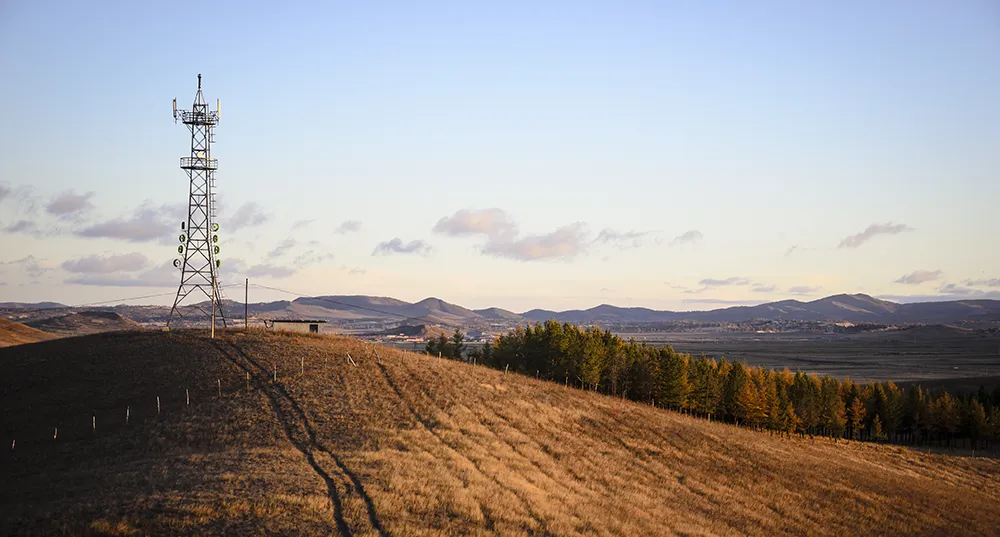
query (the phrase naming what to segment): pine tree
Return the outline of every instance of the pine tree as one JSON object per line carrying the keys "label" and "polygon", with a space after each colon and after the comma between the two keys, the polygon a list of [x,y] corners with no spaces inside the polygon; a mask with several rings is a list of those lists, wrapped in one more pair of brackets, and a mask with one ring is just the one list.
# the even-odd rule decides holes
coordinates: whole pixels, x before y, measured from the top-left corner
{"label": "pine tree", "polygon": [[458,360],[462,360],[462,355],[466,347],[463,342],[465,336],[457,327],[452,335],[448,350],[448,357]]}
{"label": "pine tree", "polygon": [[668,346],[661,349],[659,354],[660,364],[660,376],[658,380],[658,400],[662,401],[663,406],[676,409],[685,408],[689,391],[687,368],[687,361],[684,356],[674,351],[672,347]]}
{"label": "pine tree", "polygon": [[854,397],[854,399],[849,411],[850,421],[853,433],[854,439],[858,440],[864,421],[866,413],[864,402],[860,396]]}
{"label": "pine tree", "polygon": [[968,432],[974,444],[974,449],[977,447],[981,438],[989,434],[989,426],[984,408],[978,399],[972,399],[968,406],[966,411]]}

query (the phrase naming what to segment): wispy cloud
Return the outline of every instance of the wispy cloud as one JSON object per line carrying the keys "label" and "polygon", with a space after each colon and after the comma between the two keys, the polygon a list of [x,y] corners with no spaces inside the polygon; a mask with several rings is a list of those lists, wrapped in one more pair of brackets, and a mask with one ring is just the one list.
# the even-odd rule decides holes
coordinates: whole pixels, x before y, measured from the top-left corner
{"label": "wispy cloud", "polygon": [[819,286],[793,286],[788,289],[788,293],[795,295],[813,295],[819,292],[823,288]]}
{"label": "wispy cloud", "polygon": [[4,262],[0,262],[0,267],[7,268],[13,268],[22,272],[26,275],[33,278],[37,278],[52,270],[42,264],[42,260],[40,260],[33,255],[28,256],[12,261]]}
{"label": "wispy cloud", "polygon": [[695,243],[700,241],[703,239],[703,235],[700,231],[696,230],[690,230],[675,237],[671,240],[670,245],[676,245],[688,243]]}
{"label": "wispy cloud", "polygon": [[406,243],[401,239],[397,237],[390,240],[379,243],[374,250],[372,256],[383,255],[387,255],[395,253],[406,254],[428,255],[432,250],[429,244],[422,240],[414,240]]}
{"label": "wispy cloud", "polygon": [[996,278],[990,279],[969,280],[965,282],[966,285],[974,287],[1000,287],[1000,278]]}
{"label": "wispy cloud", "polygon": [[168,205],[154,206],[147,200],[127,218],[115,218],[94,224],[77,231],[76,236],[92,238],[108,238],[119,239],[131,242],[145,242],[157,240],[164,242],[170,242],[174,237],[172,230],[180,232],[178,224],[184,215],[184,208],[179,205]]}
{"label": "wispy cloud", "polygon": [[344,234],[356,232],[360,231],[362,226],[362,222],[355,220],[348,220],[341,223],[339,227],[335,231],[335,233],[340,234]]}
{"label": "wispy cloud", "polygon": [[293,268],[267,263],[253,265],[247,271],[247,276],[252,278],[265,277],[280,279],[286,278],[295,274],[296,270]]}
{"label": "wispy cloud", "polygon": [[601,231],[593,242],[603,244],[611,244],[621,250],[640,247],[642,243],[641,239],[649,235],[651,231],[617,231],[610,228],[606,228]]}
{"label": "wispy cloud", "polygon": [[61,266],[64,270],[75,273],[97,273],[104,274],[118,272],[133,272],[145,268],[149,263],[149,259],[138,251],[125,254],[103,256],[92,255],[63,262]]}
{"label": "wispy cloud", "polygon": [[12,189],[5,183],[0,183],[0,202],[1,202],[12,194]]}
{"label": "wispy cloud", "polygon": [[764,301],[756,300],[735,300],[712,298],[693,298],[681,300],[683,303],[690,304],[738,305],[757,305],[765,302]]}
{"label": "wispy cloud", "polygon": [[297,245],[297,241],[291,238],[286,238],[278,244],[275,248],[268,252],[267,257],[269,259],[274,259],[282,256]]}
{"label": "wispy cloud", "polygon": [[894,224],[890,222],[883,224],[872,224],[863,231],[859,233],[846,237],[840,242],[838,248],[856,248],[878,235],[892,235],[914,230],[905,224]]}
{"label": "wispy cloud", "polygon": [[723,279],[706,278],[699,281],[700,288],[696,289],[686,290],[683,292],[690,294],[696,294],[720,287],[729,286],[744,286],[749,285],[752,283],[750,279],[743,277],[734,277],[736,276]]}
{"label": "wispy cloud", "polygon": [[942,275],[942,270],[936,270],[931,271],[925,270],[917,270],[895,280],[896,283],[913,285],[917,285],[928,282],[940,280]]}
{"label": "wispy cloud", "polygon": [[93,207],[90,201],[94,194],[92,191],[82,194],[77,194],[71,190],[59,194],[52,199],[45,207],[46,212],[63,220],[78,220],[81,214]]}
{"label": "wispy cloud", "polygon": [[3,231],[7,233],[20,233],[35,236],[41,236],[42,234],[36,222],[22,219],[15,222],[4,227]]}
{"label": "wispy cloud", "polygon": [[291,232],[296,230],[305,228],[311,225],[315,220],[313,219],[304,219],[302,220],[298,220],[293,223],[291,227]]}
{"label": "wispy cloud", "polygon": [[167,261],[160,265],[139,273],[117,272],[105,272],[101,270],[97,270],[90,272],[83,272],[64,281],[68,284],[105,287],[140,287],[161,288],[174,287],[180,282],[179,271],[173,267],[171,262]]}
{"label": "wispy cloud", "polygon": [[270,217],[266,214],[258,203],[254,202],[248,202],[239,207],[234,214],[223,223],[228,230],[234,231],[263,224],[267,222]]}
{"label": "wispy cloud", "polygon": [[771,293],[776,290],[776,286],[772,284],[770,285],[755,283],[750,291],[764,293]]}
{"label": "wispy cloud", "polygon": [[315,250],[307,250],[296,257],[293,262],[296,267],[304,267],[329,261],[334,259],[334,255],[330,253],[322,253]]}

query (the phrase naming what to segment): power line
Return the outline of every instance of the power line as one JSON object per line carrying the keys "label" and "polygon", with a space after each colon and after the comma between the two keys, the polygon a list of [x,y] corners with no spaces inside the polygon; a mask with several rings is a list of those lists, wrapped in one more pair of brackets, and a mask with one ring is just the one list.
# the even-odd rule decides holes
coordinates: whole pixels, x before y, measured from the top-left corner
{"label": "power line", "polygon": [[373,308],[338,301],[324,297],[315,297],[283,289],[256,284],[249,284],[255,287],[284,293],[302,298],[308,298],[328,302],[334,304],[365,310],[406,320],[421,321],[425,323],[437,324],[448,327],[456,328],[460,328],[459,326],[424,317],[413,317],[385,311]]}
{"label": "power line", "polygon": [[157,294],[115,299],[99,302],[89,303],[67,306],[71,308],[79,308],[86,307],[103,305],[120,302],[150,298],[174,295],[176,292],[168,292],[166,293],[161,293]]}
{"label": "power line", "polygon": [[[176,295],[172,290],[171,292],[131,297],[118,298],[101,302],[83,303],[85,304],[72,305],[66,306],[69,308],[79,308],[104,305],[121,302],[151,298]],[[224,286],[218,286],[221,287],[233,287],[237,284],[231,284]]]}

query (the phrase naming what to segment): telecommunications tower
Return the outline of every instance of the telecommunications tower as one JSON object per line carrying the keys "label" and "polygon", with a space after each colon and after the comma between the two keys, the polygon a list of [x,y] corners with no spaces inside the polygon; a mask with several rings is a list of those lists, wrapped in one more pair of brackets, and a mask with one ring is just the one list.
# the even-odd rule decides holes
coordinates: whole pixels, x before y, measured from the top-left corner
{"label": "telecommunications tower", "polygon": [[[226,325],[219,292],[218,271],[221,263],[217,257],[219,253],[218,234],[219,226],[216,222],[215,175],[218,160],[211,158],[211,145],[214,141],[214,128],[220,119],[219,102],[215,111],[211,111],[205,101],[201,86],[201,74],[199,74],[197,91],[191,111],[178,110],[175,98],[173,104],[175,124],[179,118],[191,131],[191,156],[180,158],[180,168],[186,171],[190,181],[187,221],[180,224],[179,246],[177,250],[183,259],[175,259],[174,266],[181,271],[180,284],[168,321],[168,328],[175,317],[183,317],[178,307],[186,299],[193,295],[196,309],[211,318],[213,334],[217,317]],[[206,307],[203,299],[207,299],[210,305]]]}

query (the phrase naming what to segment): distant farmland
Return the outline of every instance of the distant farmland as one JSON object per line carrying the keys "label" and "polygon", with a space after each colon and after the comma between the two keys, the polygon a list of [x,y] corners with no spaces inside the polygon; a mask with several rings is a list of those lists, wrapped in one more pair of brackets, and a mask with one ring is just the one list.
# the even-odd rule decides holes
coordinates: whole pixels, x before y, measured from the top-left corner
{"label": "distant farmland", "polygon": [[494,370],[382,348],[377,352],[355,340],[291,334],[226,332],[213,342],[202,332],[148,332],[100,334],[0,349],[6,373],[0,377],[0,433],[6,445],[0,457],[0,534],[331,535],[549,534],[668,535],[840,535],[853,533],[978,535],[996,534],[1000,518],[1000,463],[995,459],[945,455],[856,442],[781,438]]}

